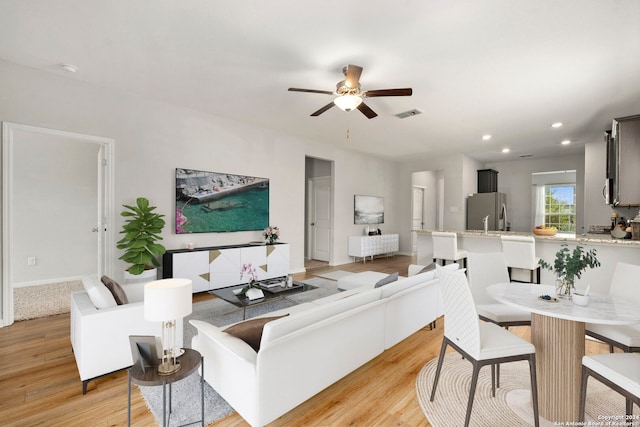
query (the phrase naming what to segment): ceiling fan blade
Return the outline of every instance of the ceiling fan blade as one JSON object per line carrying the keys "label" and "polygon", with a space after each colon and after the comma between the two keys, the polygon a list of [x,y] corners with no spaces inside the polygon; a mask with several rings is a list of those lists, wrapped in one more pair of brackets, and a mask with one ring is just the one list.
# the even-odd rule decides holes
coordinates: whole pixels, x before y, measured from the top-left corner
{"label": "ceiling fan blade", "polygon": [[348,64],[346,72],[345,85],[350,88],[359,88],[359,81],[363,68],[359,66]]}
{"label": "ceiling fan blade", "polygon": [[318,110],[311,114],[311,116],[318,116],[331,108],[335,105],[333,102],[331,102]]}
{"label": "ceiling fan blade", "polygon": [[300,92],[313,93],[325,94],[330,95],[334,95],[334,92],[330,91],[317,90],[311,89],[291,88],[289,88],[288,91]]}
{"label": "ceiling fan blade", "polygon": [[371,119],[377,116],[377,113],[376,113],[369,107],[363,102],[358,105],[357,109],[361,111],[367,118]]}
{"label": "ceiling fan blade", "polygon": [[362,93],[362,97],[372,97],[395,96],[412,96],[412,88],[402,88],[400,89],[391,89],[373,90],[369,90]]}

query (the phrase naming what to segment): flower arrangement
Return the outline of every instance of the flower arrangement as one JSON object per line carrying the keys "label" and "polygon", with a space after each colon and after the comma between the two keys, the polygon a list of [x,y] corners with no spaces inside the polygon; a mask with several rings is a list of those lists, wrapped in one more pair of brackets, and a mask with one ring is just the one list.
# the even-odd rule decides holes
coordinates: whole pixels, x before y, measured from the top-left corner
{"label": "flower arrangement", "polygon": [[571,252],[565,242],[557,253],[553,265],[540,258],[539,265],[543,268],[555,272],[557,279],[557,294],[561,296],[570,297],[574,287],[575,280],[580,278],[585,269],[598,267],[601,265],[596,256],[597,252],[595,248],[585,252],[579,244]]}
{"label": "flower arrangement", "polygon": [[280,235],[280,231],[278,227],[276,226],[270,226],[263,230],[263,234],[264,238],[268,241],[269,244],[273,244],[278,239]]}
{"label": "flower arrangement", "polygon": [[242,288],[241,294],[245,294],[249,289],[254,288],[258,288],[257,283],[257,271],[255,267],[253,267],[251,263],[243,264],[241,269],[240,276],[241,280],[245,276],[249,278],[249,282],[246,286]]}

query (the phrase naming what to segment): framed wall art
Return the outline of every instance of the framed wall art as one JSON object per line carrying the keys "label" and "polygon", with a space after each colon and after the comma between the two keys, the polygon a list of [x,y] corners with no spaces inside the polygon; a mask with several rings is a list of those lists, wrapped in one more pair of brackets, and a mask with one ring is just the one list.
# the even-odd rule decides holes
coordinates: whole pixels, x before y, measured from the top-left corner
{"label": "framed wall art", "polygon": [[384,198],[376,196],[356,195],[354,197],[354,224],[380,224],[384,223]]}
{"label": "framed wall art", "polygon": [[265,178],[241,175],[176,168],[176,206],[175,229],[177,234],[216,232],[227,232],[261,230],[265,229],[269,223],[269,179]]}

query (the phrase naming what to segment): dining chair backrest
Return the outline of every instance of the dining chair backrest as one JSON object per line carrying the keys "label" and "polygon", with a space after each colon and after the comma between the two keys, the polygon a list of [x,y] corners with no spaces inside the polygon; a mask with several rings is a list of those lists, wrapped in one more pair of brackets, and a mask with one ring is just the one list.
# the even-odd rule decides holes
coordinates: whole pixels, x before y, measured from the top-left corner
{"label": "dining chair backrest", "polygon": [[613,297],[629,300],[640,304],[640,265],[628,264],[629,263],[618,262],[615,269],[609,291],[609,295]]}
{"label": "dining chair backrest", "polygon": [[504,256],[505,262],[508,267],[531,270],[534,270],[538,268],[537,259],[535,252],[535,239],[531,236],[501,236],[502,250]]}
{"label": "dining chair backrest", "polygon": [[478,358],[480,351],[480,331],[478,315],[466,276],[462,270],[453,271],[438,267],[439,284],[443,300],[444,312],[444,333],[447,338],[457,345],[474,358]]}
{"label": "dining chair backrest", "polygon": [[502,252],[480,253],[475,253],[471,252],[468,257],[468,271],[467,269],[468,280],[475,304],[492,304],[497,302],[485,291],[489,285],[501,283],[509,283],[510,281],[508,272],[504,257]]}
{"label": "dining chair backrest", "polygon": [[435,258],[449,260],[456,260],[457,251],[457,234],[453,232],[432,232],[433,250],[433,257]]}

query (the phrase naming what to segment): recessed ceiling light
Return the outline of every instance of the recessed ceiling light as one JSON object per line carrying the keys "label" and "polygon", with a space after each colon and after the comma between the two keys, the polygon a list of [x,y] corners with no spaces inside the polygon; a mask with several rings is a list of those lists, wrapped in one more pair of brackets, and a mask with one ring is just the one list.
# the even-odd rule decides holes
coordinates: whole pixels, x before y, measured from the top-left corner
{"label": "recessed ceiling light", "polygon": [[61,64],[60,66],[63,70],[71,73],[75,73],[78,71],[78,67],[74,65],[70,64]]}
{"label": "recessed ceiling light", "polygon": [[503,148],[502,151],[502,153],[506,153],[510,152],[510,149],[508,148]]}
{"label": "recessed ceiling light", "polygon": [[563,126],[563,123],[561,122],[556,122],[551,125],[552,128],[559,128]]}
{"label": "recessed ceiling light", "polygon": [[492,137],[492,135],[488,134],[486,134],[482,136],[482,140],[487,141],[491,139]]}
{"label": "recessed ceiling light", "polygon": [[564,140],[560,143],[563,145],[568,145],[572,142],[569,140]]}

